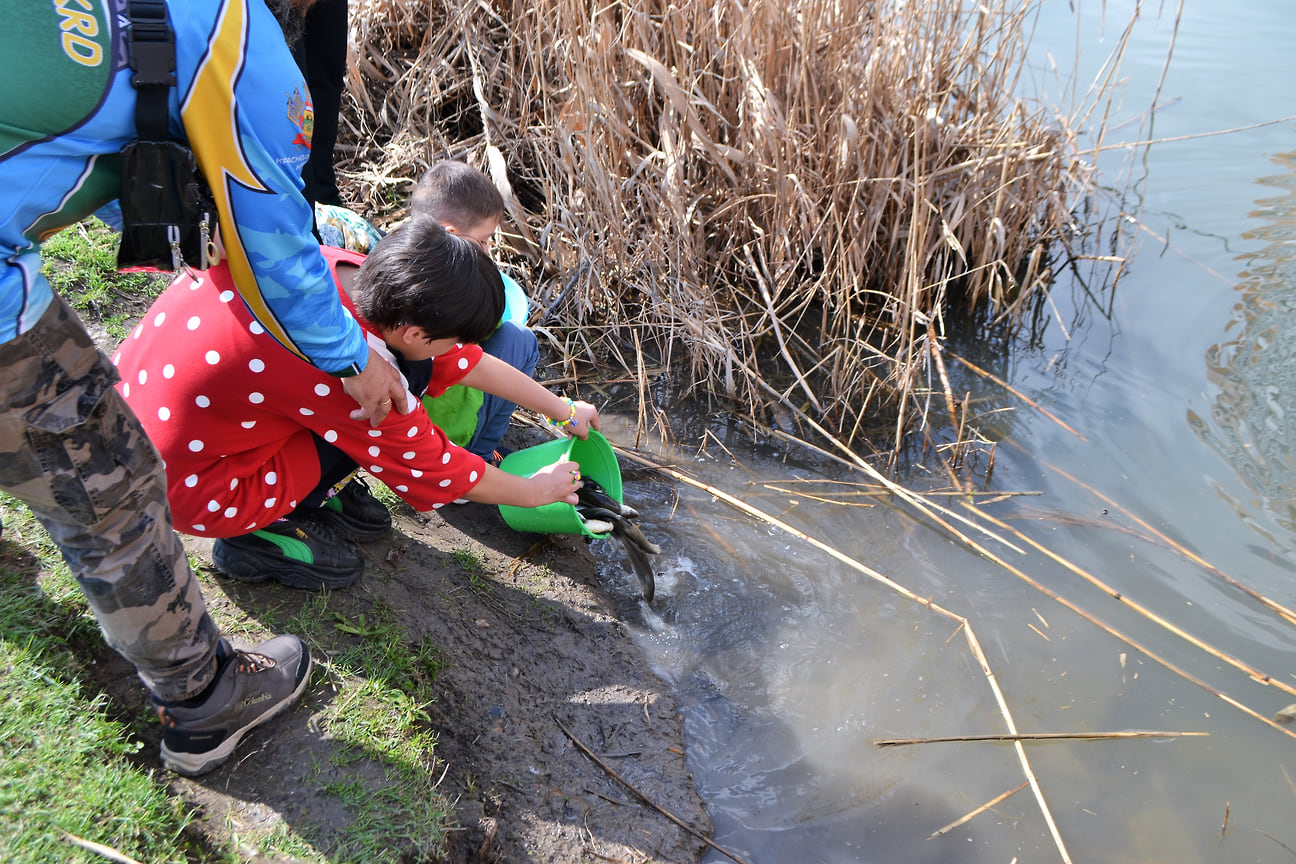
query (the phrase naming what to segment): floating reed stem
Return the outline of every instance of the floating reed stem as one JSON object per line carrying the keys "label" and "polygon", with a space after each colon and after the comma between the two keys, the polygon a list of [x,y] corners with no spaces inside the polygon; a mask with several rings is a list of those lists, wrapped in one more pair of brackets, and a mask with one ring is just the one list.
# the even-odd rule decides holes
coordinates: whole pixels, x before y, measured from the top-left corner
{"label": "floating reed stem", "polygon": [[[1050,589],[963,534],[954,530],[928,508],[919,506],[920,510],[974,551],[980,554],[1097,627],[1144,654],[1151,659],[1245,714],[1286,735],[1296,738],[1296,731],[1291,730],[1202,681],[1132,638],[1110,626]],[[1181,551],[1225,579],[1229,578],[1213,567],[1140,520],[1136,520],[1154,535],[1160,538],[1171,548]],[[855,457],[853,463],[873,477],[882,479],[882,483],[888,488],[900,488],[884,478],[872,467],[848,451],[847,455]],[[922,496],[907,491],[897,496],[909,502]],[[790,436],[782,435],[784,439],[815,449],[813,445]],[[1114,502],[1089,487],[1084,487],[1106,500],[1112,508],[1118,507]],[[1262,677],[1255,680],[1274,681],[1263,673],[1259,673]],[[983,514],[965,503],[964,506],[985,518]],[[1058,469],[1054,469],[1076,482],[1081,482]],[[1021,551],[1018,547],[1002,542],[1017,551]],[[845,446],[828,436],[839,447]],[[1253,596],[1262,596],[1245,588]]]}
{"label": "floating reed stem", "polygon": [[1137,641],[1085,611],[1075,604],[1040,583],[1019,569],[1011,565],[978,544],[972,544],[973,549],[1015,576],[1064,606],[1085,620],[1108,633],[1191,683],[1195,684],[1226,703],[1270,727],[1296,739],[1296,732],[1281,725],[1219,690],[1209,685]]}
{"label": "floating reed stem", "polygon": [[1013,788],[1004,792],[977,808],[929,835],[928,840],[942,835],[964,824],[981,813],[994,807],[1025,787],[1029,784],[1025,781]]}
{"label": "floating reed stem", "polygon": [[994,525],[1013,534],[1048,557],[1121,603],[1164,629],[1219,660],[1246,674],[1254,681],[1275,687],[1296,696],[1296,687],[1257,669],[1195,637],[1130,598],[1078,566],[1047,548],[1019,530],[989,515],[966,502],[962,502],[964,507]]}
{"label": "floating reed stem", "polygon": [[1087,442],[1087,438],[1056,416],[997,376],[981,368],[946,348],[945,353],[979,376],[991,381],[1004,389],[1060,426],[1081,440]]}
{"label": "floating reed stem", "polygon": [[1187,141],[1236,133],[1296,121],[1296,114],[1284,117],[1241,126],[1207,132],[1151,139],[1143,139],[1136,141],[1111,144],[1105,144],[1096,149],[1100,151],[1141,148],[1157,144]]}
{"label": "floating reed stem", "polygon": [[[1227,584],[1251,597],[1264,606],[1275,612],[1290,624],[1296,625],[1296,612],[1247,586],[1219,569],[1165,534],[1140,517],[1123,508],[1114,500],[1068,472],[1054,465],[1048,465],[1052,470],[1084,489],[1106,504],[1110,509],[1119,511],[1169,548]],[[1017,449],[1021,450],[1021,445],[1010,441]]]}
{"label": "floating reed stem", "polygon": [[879,747],[934,743],[1031,741],[1050,740],[1117,740],[1149,738],[1186,737],[1208,737],[1210,732],[1200,731],[1161,731],[1127,730],[1114,732],[1029,733],[997,734],[889,739],[874,739],[872,743]]}
{"label": "floating reed stem", "polygon": [[[1018,553],[1025,554],[1024,550],[965,517],[926,499],[892,481],[864,460],[802,412],[797,411],[797,416],[804,422],[810,423],[817,431],[846,455],[842,462],[865,473],[897,497],[926,515],[955,537],[966,544],[971,545],[973,541],[940,516],[945,515],[991,538]],[[796,443],[821,453],[825,451],[806,441],[776,430],[771,430],[772,436]]]}
{"label": "floating reed stem", "polygon": [[[825,501],[849,497],[894,498],[894,492],[874,484],[857,484],[827,479],[793,477],[779,480],[752,481],[752,483],[775,492],[791,495],[805,494],[788,486],[819,484],[851,486],[850,490],[816,493],[814,500]],[[938,489],[921,492],[924,498],[956,497],[970,499],[985,499],[996,502],[1013,498],[1041,496],[1044,492],[1037,490],[967,490],[963,491]]]}

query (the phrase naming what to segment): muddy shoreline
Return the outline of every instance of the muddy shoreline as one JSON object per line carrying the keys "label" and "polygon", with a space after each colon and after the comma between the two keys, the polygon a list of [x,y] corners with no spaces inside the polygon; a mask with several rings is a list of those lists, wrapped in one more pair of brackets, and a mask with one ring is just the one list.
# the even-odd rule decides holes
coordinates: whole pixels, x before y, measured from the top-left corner
{"label": "muddy shoreline", "polygon": [[[437,737],[435,752],[439,789],[453,803],[456,823],[435,856],[394,843],[389,861],[504,862],[697,862],[712,828],[686,764],[681,717],[668,686],[652,672],[624,623],[635,614],[636,599],[599,582],[595,558],[600,548],[577,537],[521,534],[506,526],[496,507],[468,504],[422,515],[398,504],[390,537],[363,546],[369,563],[362,581],[329,597],[328,611],[358,621],[380,609],[395,610],[406,640],[429,640],[444,652],[444,665],[434,685],[436,700],[425,708]],[[318,661],[312,685],[296,708],[248,736],[233,760],[207,776],[191,779],[162,774],[197,817],[188,830],[196,844],[214,845],[275,830],[279,821],[320,851],[339,845],[354,817],[327,788],[327,766],[343,749],[321,730],[320,715],[334,696]],[[210,568],[210,540],[184,538],[201,567],[205,595],[215,615],[291,617],[309,609],[314,595],[271,584],[234,583],[217,577]],[[127,666],[105,649],[95,675],[122,707],[147,709],[145,693]],[[393,791],[379,762],[357,766],[348,754],[347,781],[371,783],[374,795]],[[156,722],[139,725],[141,764],[154,764],[160,735]],[[245,847],[249,862],[290,861],[261,854],[254,843]],[[456,559],[454,553],[471,554],[482,567],[470,575]],[[687,832],[636,795],[635,791],[695,830]]]}

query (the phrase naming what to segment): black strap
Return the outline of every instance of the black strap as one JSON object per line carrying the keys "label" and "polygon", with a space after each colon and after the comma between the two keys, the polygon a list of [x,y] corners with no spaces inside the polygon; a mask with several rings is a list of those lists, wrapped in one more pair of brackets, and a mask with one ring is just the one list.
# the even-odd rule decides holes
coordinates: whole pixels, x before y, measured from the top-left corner
{"label": "black strap", "polygon": [[169,140],[168,103],[170,88],[176,84],[175,69],[175,41],[165,0],[129,0],[128,13],[131,20],[131,29],[128,41],[131,67],[134,72],[131,82],[138,92],[135,117],[137,138],[159,141]]}

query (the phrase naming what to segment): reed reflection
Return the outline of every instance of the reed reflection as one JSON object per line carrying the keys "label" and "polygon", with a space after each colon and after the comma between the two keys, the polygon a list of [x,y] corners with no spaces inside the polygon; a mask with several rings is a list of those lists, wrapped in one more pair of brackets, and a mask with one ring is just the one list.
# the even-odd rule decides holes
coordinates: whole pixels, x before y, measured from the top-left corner
{"label": "reed reflection", "polygon": [[1282,195],[1260,200],[1251,215],[1267,222],[1243,237],[1265,244],[1251,256],[1238,287],[1239,299],[1226,331],[1232,338],[1213,345],[1205,356],[1210,381],[1218,388],[1209,419],[1189,410],[1188,421],[1197,434],[1227,461],[1251,495],[1243,498],[1216,484],[1217,493],[1234,509],[1240,519],[1284,551],[1296,549],[1296,460],[1291,445],[1296,438],[1296,152],[1274,157],[1287,173],[1264,178],[1259,182],[1283,191]]}

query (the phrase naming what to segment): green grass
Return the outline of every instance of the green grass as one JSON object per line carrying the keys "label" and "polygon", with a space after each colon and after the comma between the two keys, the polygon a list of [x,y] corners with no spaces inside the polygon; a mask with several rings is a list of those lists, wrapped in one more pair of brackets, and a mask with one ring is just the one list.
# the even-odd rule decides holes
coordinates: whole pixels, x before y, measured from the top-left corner
{"label": "green grass", "polygon": [[[69,841],[64,833],[107,846],[142,862],[183,862],[193,860],[195,851],[182,837],[189,819],[182,802],[167,795],[158,778],[129,760],[142,746],[126,726],[108,716],[105,696],[86,691],[78,673],[87,658],[82,653],[99,632],[78,589],[40,528],[22,506],[7,496],[0,496],[4,533],[0,546],[0,721],[0,860],[17,864],[44,862],[102,862],[104,858]],[[34,577],[33,564],[50,569],[38,582]],[[204,850],[203,860],[214,860],[215,850]]]}
{"label": "green grass", "polygon": [[168,283],[171,275],[139,272],[121,273],[116,270],[118,234],[103,223],[92,217],[55,235],[42,245],[42,272],[55,290],[64,296],[85,320],[99,320],[115,343],[128,333],[129,324]]}
{"label": "green grass", "polygon": [[[146,710],[114,704],[96,685],[88,665],[110,652],[79,589],[47,535],[19,501],[0,492],[0,833],[0,860],[9,864],[102,862],[108,858],[69,839],[70,835],[149,864],[245,861],[251,849],[272,858],[310,864],[347,864],[394,859],[429,860],[436,857],[451,821],[451,805],[439,791],[435,736],[425,710],[447,659],[434,643],[407,639],[391,610],[378,606],[364,613],[345,612],[329,594],[296,597],[286,607],[257,608],[253,617],[225,595],[224,586],[203,576],[203,562],[190,555],[214,619],[227,636],[253,643],[277,631],[302,635],[318,660],[309,692],[332,693],[319,707],[314,727],[331,741],[329,760],[291,781],[335,797],[349,817],[341,827],[270,820],[269,826],[238,830],[229,819],[220,835],[198,834],[188,804],[167,786],[172,779],[143,748],[136,731],[155,721]],[[104,311],[132,305],[138,317],[163,279],[114,273],[115,235],[95,220],[65,230],[46,243],[48,277],[90,323],[100,321],[118,339],[132,326],[131,314]]]}
{"label": "green grass", "polygon": [[[0,804],[0,861],[16,864],[103,861],[102,857],[73,844],[62,832],[107,846],[140,862],[238,861],[248,846],[303,862],[366,862],[386,859],[398,848],[423,860],[437,855],[449,824],[450,805],[437,789],[436,738],[425,710],[446,658],[431,641],[409,643],[387,608],[351,619],[330,607],[329,595],[312,595],[281,629],[307,638],[318,659],[313,689],[336,692],[318,716],[318,728],[334,741],[332,764],[321,765],[293,782],[316,785],[339,800],[351,819],[326,850],[280,821],[258,834],[230,835],[196,850],[184,831],[190,820],[183,801],[167,793],[168,774],[149,766],[150,758],[131,760],[143,747],[126,723],[112,719],[105,694],[88,691],[83,670],[93,651],[103,649],[100,633],[77,587],[44,532],[18,501],[0,493],[4,534],[0,544]],[[261,622],[242,621],[249,642],[266,636],[265,627],[281,628],[271,609]],[[224,632],[238,629],[226,604],[212,604]],[[213,601],[218,588],[206,582],[203,592]]]}
{"label": "green grass", "polygon": [[167,797],[154,778],[132,766],[125,758],[139,748],[120,725],[105,717],[102,697],[90,697],[75,683],[58,679],[44,655],[50,647],[38,644],[28,647],[0,641],[0,664],[7,670],[0,684],[0,741],[0,859],[11,862],[100,861],[101,857],[70,845],[63,832],[98,842],[143,861],[185,861],[189,852],[179,838],[187,819],[179,802]]}
{"label": "green grass", "polygon": [[485,576],[484,563],[480,555],[470,550],[460,549],[452,552],[452,557],[464,573],[468,576],[470,589],[476,593],[480,594],[489,593],[489,583]]}

